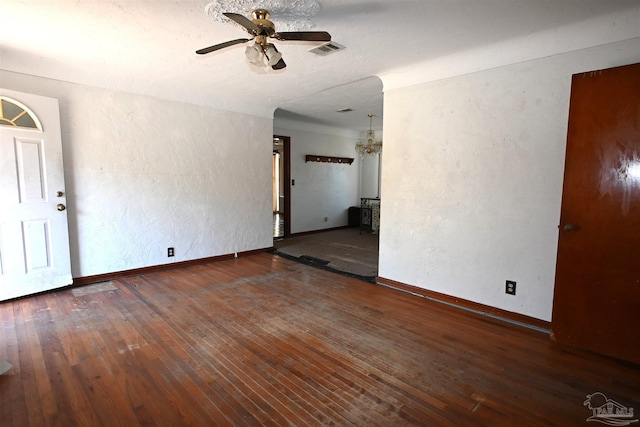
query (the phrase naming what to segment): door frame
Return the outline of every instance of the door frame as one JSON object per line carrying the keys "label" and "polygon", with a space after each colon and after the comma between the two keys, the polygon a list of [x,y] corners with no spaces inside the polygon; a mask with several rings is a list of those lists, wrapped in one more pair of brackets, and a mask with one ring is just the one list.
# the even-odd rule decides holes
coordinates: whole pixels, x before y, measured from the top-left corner
{"label": "door frame", "polygon": [[291,160],[290,162],[291,154],[291,137],[280,135],[273,135],[273,138],[277,138],[283,141],[283,170],[284,192],[284,238],[290,237],[291,231]]}

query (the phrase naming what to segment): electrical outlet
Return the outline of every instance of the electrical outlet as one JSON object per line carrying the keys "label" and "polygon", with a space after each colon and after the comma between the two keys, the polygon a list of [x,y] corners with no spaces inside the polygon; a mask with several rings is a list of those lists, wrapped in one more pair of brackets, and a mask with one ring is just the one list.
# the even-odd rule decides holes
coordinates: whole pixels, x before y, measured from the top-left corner
{"label": "electrical outlet", "polygon": [[508,294],[512,295],[516,295],[516,282],[514,281],[507,280],[506,283],[505,292]]}
{"label": "electrical outlet", "polygon": [[169,247],[167,250],[167,256],[169,257],[173,257],[174,255],[174,249],[173,247]]}
{"label": "electrical outlet", "polygon": [[329,217],[328,219],[328,217],[324,217],[324,222],[328,222]]}

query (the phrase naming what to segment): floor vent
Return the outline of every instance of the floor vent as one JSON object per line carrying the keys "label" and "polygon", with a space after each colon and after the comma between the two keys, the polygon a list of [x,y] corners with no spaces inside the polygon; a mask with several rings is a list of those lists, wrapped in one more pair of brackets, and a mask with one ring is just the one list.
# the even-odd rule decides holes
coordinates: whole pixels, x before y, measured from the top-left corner
{"label": "floor vent", "polygon": [[324,56],[336,52],[345,48],[345,47],[337,43],[331,41],[318,46],[313,48],[308,51],[317,55]]}

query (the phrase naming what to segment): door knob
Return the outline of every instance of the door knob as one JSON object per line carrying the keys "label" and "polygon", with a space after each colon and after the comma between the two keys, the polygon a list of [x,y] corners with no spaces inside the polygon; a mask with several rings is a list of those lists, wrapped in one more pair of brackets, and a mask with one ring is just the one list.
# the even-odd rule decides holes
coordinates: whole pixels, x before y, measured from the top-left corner
{"label": "door knob", "polygon": [[66,208],[67,207],[63,204],[58,204],[57,206],[57,210],[60,211],[64,211]]}
{"label": "door knob", "polygon": [[57,197],[62,197],[64,194],[65,193],[61,191],[57,191],[56,194]]}
{"label": "door knob", "polygon": [[563,230],[566,231],[574,231],[578,228],[575,225],[571,224],[566,224],[563,226]]}

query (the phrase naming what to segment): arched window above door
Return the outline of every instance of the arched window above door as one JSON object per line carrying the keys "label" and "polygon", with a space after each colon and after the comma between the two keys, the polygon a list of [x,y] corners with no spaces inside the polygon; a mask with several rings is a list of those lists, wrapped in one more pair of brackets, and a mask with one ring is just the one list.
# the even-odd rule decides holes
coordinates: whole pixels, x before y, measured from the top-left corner
{"label": "arched window above door", "polygon": [[10,98],[4,96],[0,96],[0,125],[31,129],[36,129],[42,131],[42,127],[39,120],[31,110],[19,102]]}

